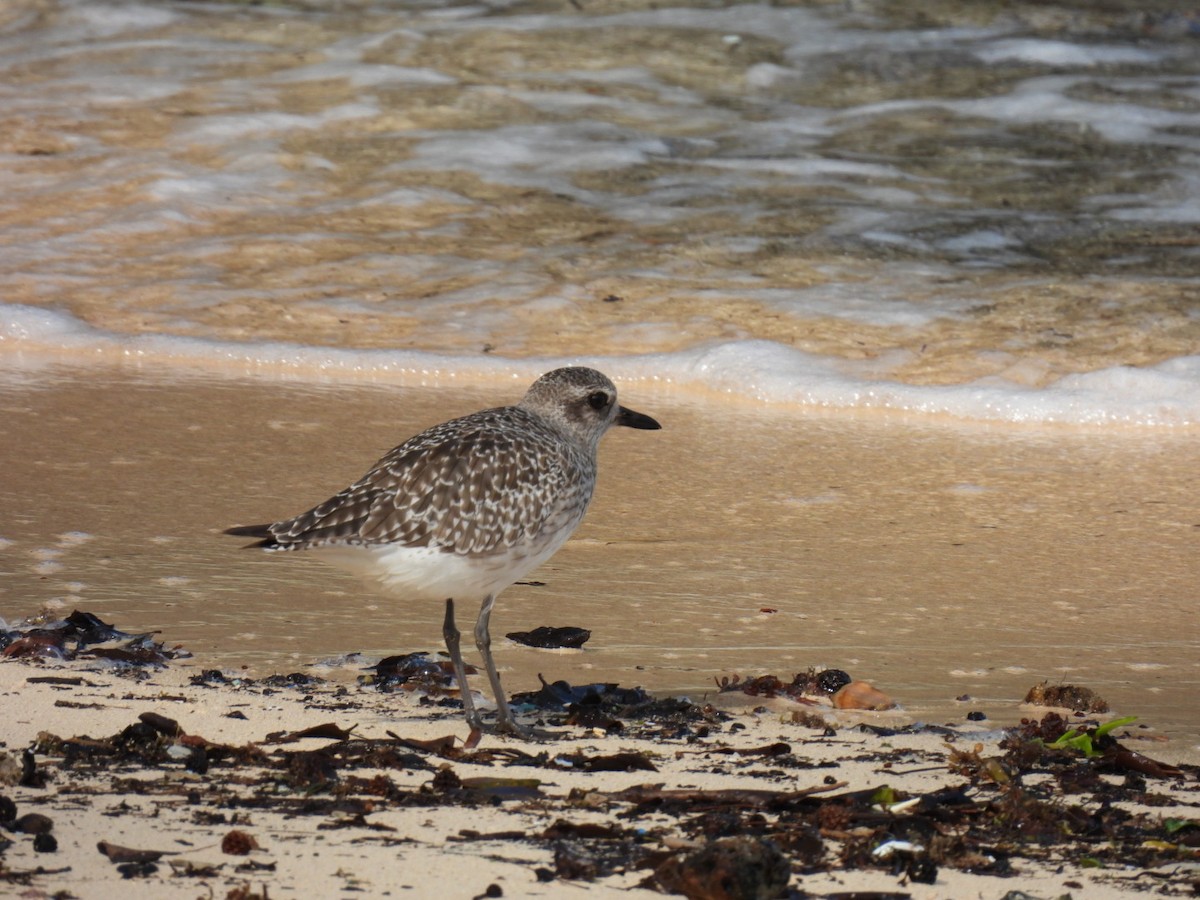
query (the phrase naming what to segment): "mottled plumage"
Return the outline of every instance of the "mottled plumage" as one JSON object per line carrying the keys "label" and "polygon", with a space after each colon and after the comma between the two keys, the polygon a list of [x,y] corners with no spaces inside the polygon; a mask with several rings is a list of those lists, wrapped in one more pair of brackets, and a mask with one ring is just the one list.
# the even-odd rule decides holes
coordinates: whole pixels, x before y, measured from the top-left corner
{"label": "mottled plumage", "polygon": [[[499,728],[517,732],[491,660],[488,621],[495,595],[552,556],[578,526],[588,508],[596,478],[596,452],[600,438],[613,424],[653,430],[661,427],[653,419],[618,406],[615,386],[601,372],[571,366],[553,371],[539,378],[518,405],[481,411],[428,429],[390,451],[366,475],[325,502],[293,518],[271,524],[231,528],[226,533],[261,538],[251,546],[273,551],[310,550],[328,561],[366,575],[410,600],[480,599],[483,603],[475,634],[500,710]],[[448,603],[445,632],[472,726],[479,725],[466,685],[453,622],[452,603]]]}

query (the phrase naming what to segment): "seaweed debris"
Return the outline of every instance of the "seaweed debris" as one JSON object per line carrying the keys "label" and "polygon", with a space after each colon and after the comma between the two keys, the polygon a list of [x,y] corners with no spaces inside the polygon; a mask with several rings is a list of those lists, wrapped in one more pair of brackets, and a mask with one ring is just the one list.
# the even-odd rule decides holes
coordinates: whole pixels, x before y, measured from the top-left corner
{"label": "seaweed debris", "polygon": [[132,634],[121,631],[88,612],[74,611],[64,619],[36,619],[0,629],[0,654],[5,658],[48,658],[66,661],[81,659],[105,660],[117,667],[163,666],[171,660],[190,657],[191,653],[178,646],[168,648],[153,638],[155,632]]}
{"label": "seaweed debris", "polygon": [[[1200,849],[1200,823],[1180,810],[1194,808],[1200,768],[1156,761],[1122,743],[1127,720],[1069,722],[1054,711],[990,737],[966,726],[822,729],[822,723],[776,719],[787,740],[746,741],[747,722],[762,714],[733,715],[691,701],[658,701],[639,688],[545,681],[540,690],[513,697],[516,706],[576,730],[546,743],[473,746],[451,735],[418,738],[395,732],[373,737],[357,725],[379,709],[375,684],[336,685],[302,673],[255,680],[204,670],[185,687],[197,696],[215,690],[230,701],[251,692],[332,714],[294,731],[244,726],[255,739],[230,743],[197,734],[187,702],[164,710],[175,699],[153,690],[118,698],[124,724],[111,734],[62,736],[47,726],[20,761],[11,760],[12,787],[0,797],[0,883],[52,890],[69,867],[7,865],[16,847],[71,860],[59,830],[73,825],[83,804],[107,809],[83,845],[99,852],[126,878],[160,881],[183,878],[223,879],[231,897],[254,877],[265,898],[277,867],[299,834],[385,844],[401,853],[441,810],[466,809],[481,823],[445,837],[446,845],[488,843],[488,855],[524,861],[530,880],[591,882],[700,897],[803,897],[805,880],[866,870],[895,878],[897,898],[911,885],[934,884],[949,870],[1015,879],[1035,865],[1062,871],[1065,883],[1083,885],[1084,875],[1126,884],[1138,877],[1159,896],[1194,896]],[[160,841],[127,847],[117,820],[127,816],[153,817]],[[87,679],[59,675],[53,688],[65,692],[94,690]],[[438,674],[440,664],[411,660],[417,679]],[[620,787],[600,776],[613,771],[626,776]],[[187,848],[220,848],[217,860]]]}

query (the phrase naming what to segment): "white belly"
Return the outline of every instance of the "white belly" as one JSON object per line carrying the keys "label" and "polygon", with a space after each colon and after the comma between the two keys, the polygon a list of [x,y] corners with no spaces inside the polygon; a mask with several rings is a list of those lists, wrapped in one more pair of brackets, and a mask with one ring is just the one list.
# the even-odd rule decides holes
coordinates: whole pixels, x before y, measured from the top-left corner
{"label": "white belly", "polygon": [[532,548],[518,548],[503,554],[471,557],[428,548],[394,545],[350,546],[315,548],[309,551],[314,557],[349,571],[383,587],[387,592],[406,599],[440,601],[449,598],[481,601],[487,596],[496,594],[534,570],[558,550],[570,534],[565,532],[551,541]]}

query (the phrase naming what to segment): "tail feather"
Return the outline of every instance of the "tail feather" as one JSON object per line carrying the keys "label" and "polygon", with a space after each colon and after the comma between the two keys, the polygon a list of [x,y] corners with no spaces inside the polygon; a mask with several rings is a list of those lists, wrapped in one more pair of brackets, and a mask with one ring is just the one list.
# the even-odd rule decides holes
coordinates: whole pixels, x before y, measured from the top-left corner
{"label": "tail feather", "polygon": [[246,545],[243,549],[256,548],[271,548],[279,545],[271,529],[271,523],[257,525],[237,526],[226,529],[223,533],[228,535],[249,537],[261,539]]}

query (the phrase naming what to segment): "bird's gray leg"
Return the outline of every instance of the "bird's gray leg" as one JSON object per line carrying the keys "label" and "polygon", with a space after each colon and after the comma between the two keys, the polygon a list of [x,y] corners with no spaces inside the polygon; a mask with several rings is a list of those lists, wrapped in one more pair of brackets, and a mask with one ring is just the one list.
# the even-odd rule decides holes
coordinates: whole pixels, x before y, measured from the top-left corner
{"label": "bird's gray leg", "polygon": [[453,598],[447,598],[443,627],[443,635],[451,660],[459,687],[465,715],[469,727],[473,730],[481,729],[481,721],[475,706],[467,680],[464,664],[460,648],[460,633],[455,624]]}
{"label": "bird's gray leg", "polygon": [[495,594],[490,594],[484,599],[476,624],[474,633],[477,647],[483,659],[490,684],[498,706],[497,732],[514,734],[525,737],[529,736],[528,730],[517,724],[513,716],[490,650],[491,642],[489,630],[490,615],[495,601]]}

